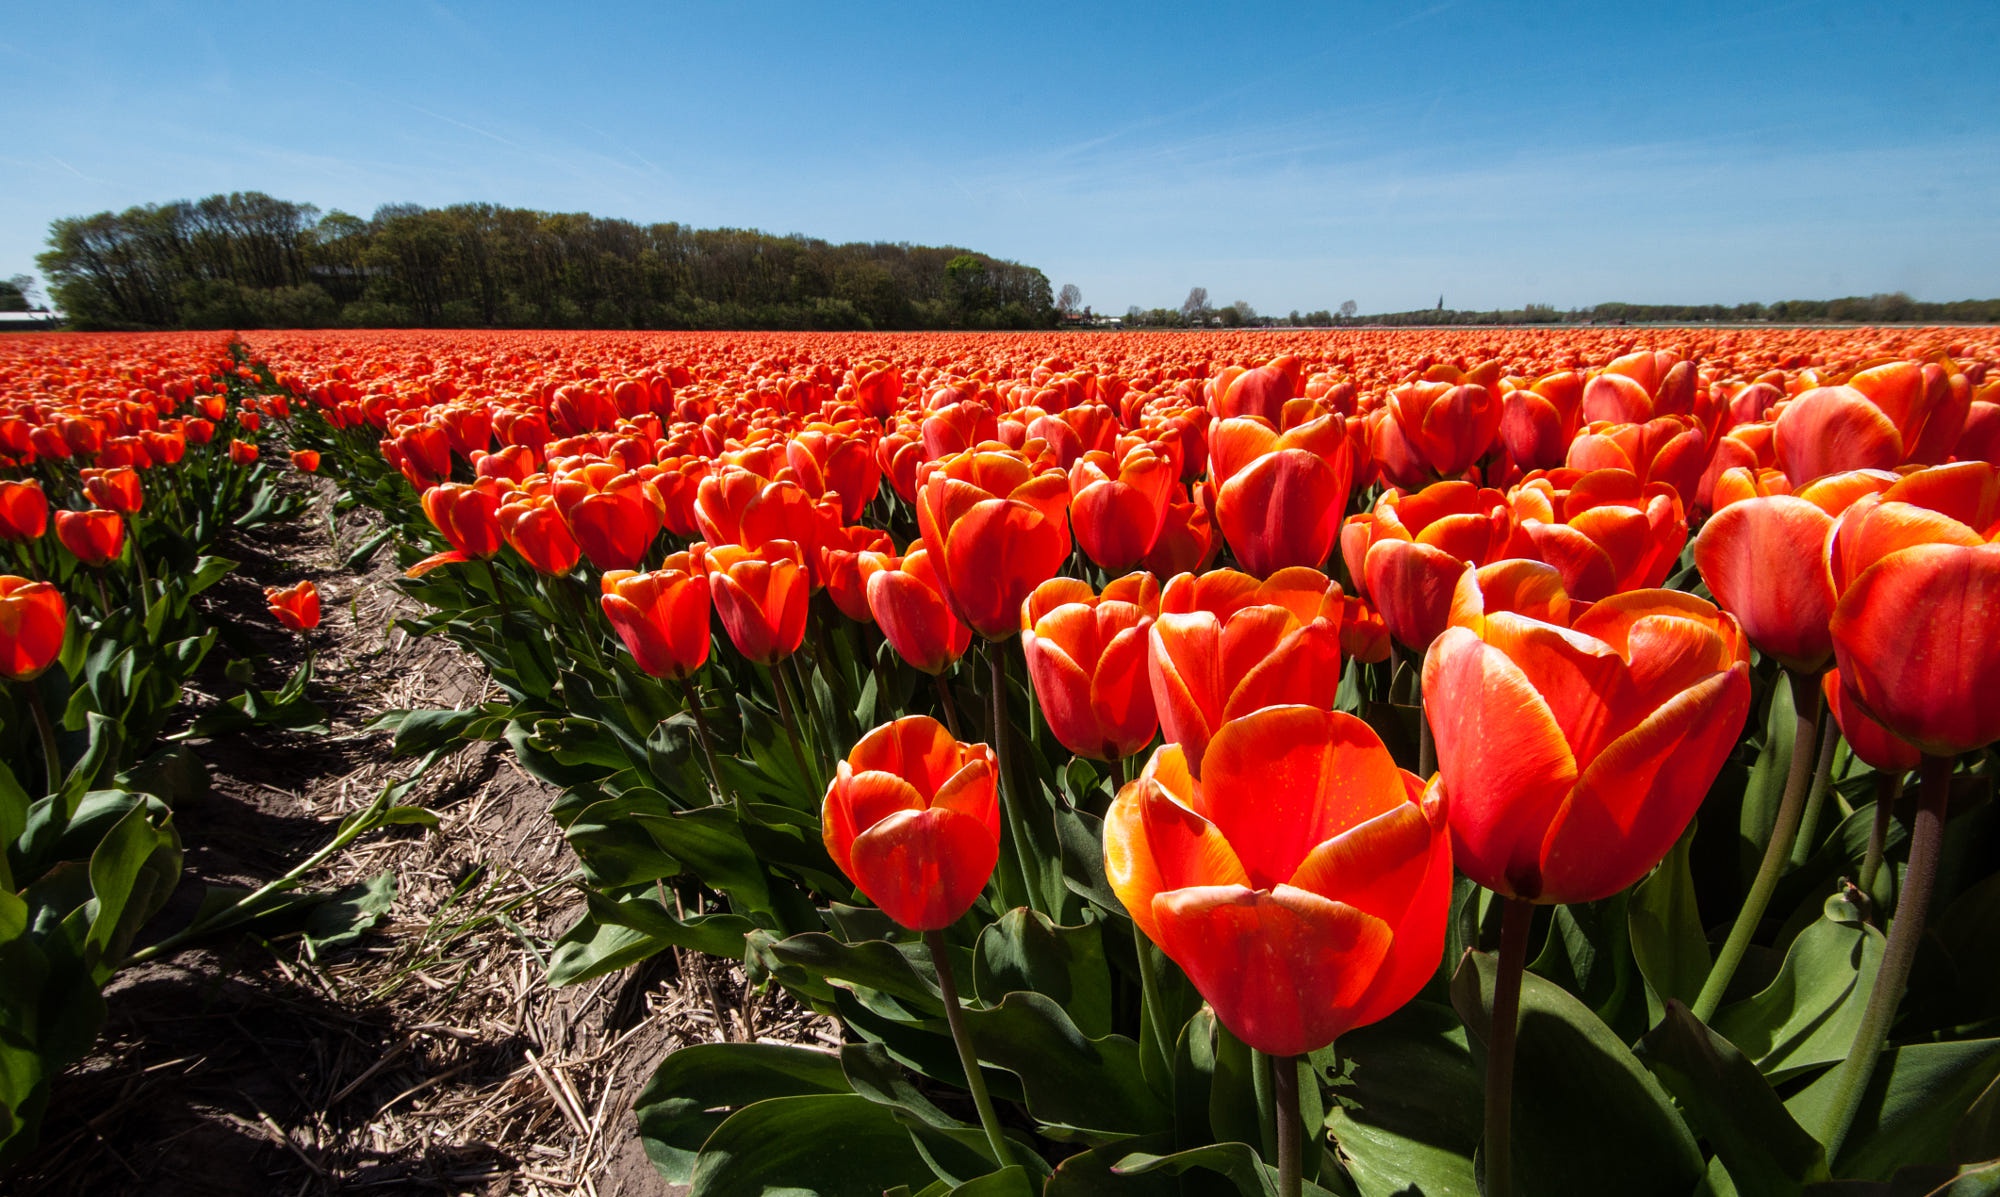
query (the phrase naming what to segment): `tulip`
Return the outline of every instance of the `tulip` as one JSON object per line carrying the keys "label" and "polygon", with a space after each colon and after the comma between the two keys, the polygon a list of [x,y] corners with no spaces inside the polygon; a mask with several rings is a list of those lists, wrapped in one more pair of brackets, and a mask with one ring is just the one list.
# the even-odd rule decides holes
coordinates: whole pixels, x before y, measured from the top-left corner
{"label": "tulip", "polygon": [[1261,578],[1291,566],[1318,568],[1337,540],[1352,480],[1352,453],[1342,420],[1326,415],[1279,433],[1261,419],[1246,417],[1217,421],[1211,428],[1209,443],[1211,482],[1216,487],[1215,522],[1246,571]]}
{"label": "tulip", "polygon": [[1041,584],[1022,605],[1022,635],[1025,657],[1040,709],[1057,740],[1074,754],[1097,760],[1117,760],[1134,755],[1151,742],[1159,726],[1148,675],[1148,637],[1159,602],[1159,584],[1150,574],[1135,573],[1111,582],[1100,596],[1081,580],[1057,577]]}
{"label": "tulip", "polygon": [[865,586],[870,612],[893,648],[909,665],[936,677],[961,658],[970,646],[971,630],[958,619],[947,602],[931,564],[930,553],[922,540],[917,540],[897,565],[870,573]]}
{"label": "tulip", "polygon": [[231,465],[244,466],[257,462],[260,450],[256,444],[232,438],[228,448],[228,454]]}
{"label": "tulip", "polygon": [[1169,502],[1162,529],[1152,548],[1140,561],[1141,568],[1157,577],[1173,577],[1182,573],[1206,571],[1212,563],[1219,545],[1214,534],[1210,515],[1205,506],[1195,502],[1175,500]]}
{"label": "tulip", "polygon": [[1402,435],[1423,467],[1436,477],[1459,477],[1489,451],[1497,436],[1503,414],[1503,403],[1484,385],[1426,381],[1399,386],[1391,392],[1388,409]]}
{"label": "tulip", "polygon": [[49,583],[32,581],[16,576],[0,575],[0,676],[16,682],[28,682],[39,676],[56,660],[64,643],[67,621],[67,607],[59,591]]}
{"label": "tulip", "polygon": [[321,618],[320,598],[315,584],[310,580],[303,580],[288,588],[264,587],[264,593],[268,608],[273,617],[284,626],[294,631],[307,631],[317,627]]}
{"label": "tulip", "polygon": [[1662,483],[1643,483],[1627,470],[1607,469],[1583,473],[1567,468],[1530,475],[1509,494],[1517,525],[1526,540],[1522,554],[1558,567],[1571,597],[1591,602],[1621,591],[1662,586],[1678,559],[1687,539],[1686,509],[1674,489]]}
{"label": "tulip", "polygon": [[1468,565],[1484,565],[1508,555],[1514,534],[1513,519],[1504,494],[1460,481],[1444,481],[1410,495],[1392,489],[1378,500],[1373,511],[1348,518],[1341,531],[1341,550],[1351,578],[1378,611],[1394,640],[1421,655],[1446,625],[1458,578]]}
{"label": "tulip", "polygon": [[318,471],[321,460],[321,455],[317,450],[307,449],[291,451],[290,458],[295,467],[302,472],[314,473]]}
{"label": "tulip", "polygon": [[49,514],[48,500],[39,483],[33,480],[21,481],[0,481],[0,538],[15,541],[30,541],[42,537],[47,529]]}
{"label": "tulip", "polygon": [[86,496],[98,507],[125,515],[134,515],[144,508],[144,498],[141,480],[137,471],[129,466],[112,469],[85,469],[81,475]]}
{"label": "tulip", "polygon": [[1991,699],[2000,680],[2000,517],[2000,467],[1976,460],[1918,470],[1877,495],[1864,496],[1846,509],[1835,532],[1832,559],[1837,597],[1831,627],[1842,686],[1859,709],[1922,751],[1920,791],[1903,888],[1876,980],[1851,1046],[1834,1076],[1826,1121],[1815,1133],[1835,1159],[1853,1121],[1902,996],[1923,933],[1938,870],[1955,757],[2000,740],[2000,718]]}
{"label": "tulip", "polygon": [[710,644],[710,600],[708,575],[694,571],[688,553],[677,553],[659,569],[651,572],[611,571],[602,576],[600,605],[610,623],[640,668],[650,676],[677,681],[687,679],[707,662]]}
{"label": "tulip", "polygon": [[810,593],[809,582],[798,545],[778,539],[755,548],[733,545],[706,548],[704,559],[708,571],[709,591],[726,632],[741,655],[752,663],[771,666],[796,651],[803,641]]}
{"label": "tulip", "polygon": [[507,543],[541,574],[553,577],[565,575],[574,569],[581,556],[581,548],[549,496],[518,494],[498,509],[497,516]]}
{"label": "tulip", "polygon": [[1581,375],[1573,371],[1562,371],[1539,378],[1528,388],[1509,391],[1503,399],[1499,436],[1516,465],[1525,470],[1547,469],[1562,465],[1578,426],[1583,383]]}
{"label": "tulip", "polygon": [[585,557],[599,570],[630,570],[639,565],[662,527],[662,513],[648,494],[646,484],[634,475],[622,474],[601,490],[589,491],[565,504],[566,482],[557,481],[554,494]]}
{"label": "tulip", "polygon": [[822,835],[829,856],[866,896],[899,924],[922,933],[938,978],[949,1026],[995,1164],[1005,1166],[1011,1159],[965,1026],[948,951],[941,932],[964,915],[983,891],[1000,857],[1000,826],[996,755],[984,744],[960,744],[935,719],[917,715],[904,717],[870,731],[839,764],[822,806]]}
{"label": "tulip", "polygon": [[859,623],[873,622],[867,596],[868,581],[874,572],[893,565],[893,543],[888,532],[858,526],[848,526],[827,530],[818,549],[826,591],[843,615]]}
{"label": "tulip", "polygon": [[962,622],[991,641],[1017,634],[1020,606],[1036,585],[1056,574],[1071,549],[1067,512],[1069,495],[1067,481],[1058,468],[1040,469],[1019,453],[973,450],[919,467],[918,518],[923,538],[933,555],[931,563],[943,594]]}
{"label": "tulip", "polygon": [[1685,508],[1693,504],[1710,457],[1709,442],[1701,424],[1689,416],[1664,415],[1641,423],[1594,423],[1572,442],[1564,464],[1579,470],[1617,469],[1629,471],[1643,482],[1662,482],[1673,488]]}
{"label": "tulip", "polygon": [[1203,777],[1194,778],[1179,745],[1158,748],[1138,780],[1122,788],[1104,822],[1106,877],[1138,928],[1183,968],[1226,1028],[1252,1048],[1280,1057],[1321,1049],[1346,1031],[1382,1019],[1411,999],[1435,971],[1442,950],[1452,871],[1444,804],[1413,775],[1398,768],[1373,730],[1353,715],[1283,704],[1230,720],[1210,743]]}
{"label": "tulip", "polygon": [[451,546],[450,550],[433,555],[412,566],[405,576],[418,577],[441,565],[474,560],[491,560],[506,541],[500,522],[501,493],[494,484],[483,480],[476,484],[444,483],[426,490],[421,497],[421,505],[430,522]]}
{"label": "tulip", "polygon": [[89,511],[58,511],[55,516],[56,535],[61,544],[80,561],[91,566],[100,567],[119,557],[123,550],[126,532],[124,518],[115,511],[98,509]]}
{"label": "tulip", "polygon": [[1265,582],[1229,569],[1177,577],[1166,586],[1149,637],[1148,672],[1155,705],[1166,741],[1180,745],[1191,774],[1199,779],[1208,743],[1226,722],[1265,706],[1296,703],[1330,710],[1336,698],[1341,675],[1340,621],[1345,617],[1342,590],[1318,571],[1302,568],[1280,570]]}
{"label": "tulip", "polygon": [[1165,525],[1169,506],[1180,491],[1177,464],[1156,445],[1140,442],[1128,444],[1120,455],[1095,450],[1081,455],[1069,469],[1070,513],[1077,544],[1092,561],[1111,572],[1128,571],[1153,549]]}

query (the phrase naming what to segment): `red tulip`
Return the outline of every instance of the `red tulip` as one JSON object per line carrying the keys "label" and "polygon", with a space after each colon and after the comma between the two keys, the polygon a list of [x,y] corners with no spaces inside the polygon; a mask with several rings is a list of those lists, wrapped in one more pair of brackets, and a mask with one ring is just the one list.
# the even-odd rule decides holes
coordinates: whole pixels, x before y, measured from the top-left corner
{"label": "red tulip", "polygon": [[1583,387],[1582,375],[1574,371],[1559,371],[1538,379],[1529,387],[1508,392],[1503,399],[1499,435],[1514,463],[1524,470],[1548,469],[1562,465],[1578,427]]}
{"label": "red tulip", "polygon": [[1640,423],[1593,423],[1570,446],[1565,464],[1586,473],[1594,470],[1613,469],[1629,471],[1643,482],[1662,482],[1673,488],[1685,508],[1693,504],[1710,457],[1708,440],[1702,426],[1690,416],[1665,415]]}
{"label": "red tulip", "polygon": [[1544,903],[1590,902],[1623,890],[1659,862],[1686,826],[1735,742],[1749,709],[1748,646],[1732,618],[1697,597],[1676,591],[1641,590],[1617,595],[1591,605],[1566,626],[1486,607],[1477,573],[1467,574],[1456,623],[1437,639],[1426,658],[1423,681],[1426,714],[1435,737],[1440,780],[1449,798],[1455,860],[1470,878],[1504,896]]}
{"label": "red tulip", "polygon": [[1341,418],[1323,415],[1280,433],[1259,418],[1247,417],[1215,421],[1209,432],[1211,483],[1215,488],[1215,522],[1245,571],[1263,578],[1289,566],[1319,567],[1336,543],[1352,480],[1352,452]]}
{"label": "red tulip", "polygon": [[1950,757],[2000,740],[2000,658],[2000,517],[2000,468],[1979,461],[1928,468],[1907,476],[1877,496],[1864,496],[1847,509],[1836,530],[1832,558],[1837,599],[1831,623],[1834,651],[1844,683],[1861,708],[1893,732],[1931,754]]}
{"label": "red tulip", "polygon": [[47,531],[50,505],[38,481],[0,481],[0,538],[17,541],[26,541],[40,538]]}
{"label": "red tulip", "polygon": [[0,676],[19,682],[30,681],[46,670],[60,654],[66,634],[67,607],[59,591],[49,583],[32,581],[16,576],[0,576]]}
{"label": "red tulip", "polygon": [[893,541],[887,532],[859,526],[828,529],[819,547],[820,569],[827,592],[839,610],[850,619],[862,623],[874,622],[868,605],[867,589],[870,576],[877,570],[894,567]]}
{"label": "red tulip", "polygon": [[1921,764],[1922,752],[1918,747],[1891,732],[1862,709],[1842,684],[1840,670],[1832,669],[1821,675],[1822,691],[1830,712],[1854,755],[1873,768],[1889,773],[1903,773],[1917,768]]}
{"label": "red tulip", "polygon": [[1149,679],[1166,741],[1181,744],[1190,772],[1200,777],[1207,744],[1225,722],[1265,706],[1294,703],[1331,709],[1341,678],[1340,625],[1345,610],[1340,587],[1315,570],[1300,567],[1279,571],[1265,582],[1229,569],[1174,578],[1166,587],[1149,638]]}
{"label": "red tulip", "polygon": [[1148,675],[1148,637],[1159,602],[1159,582],[1148,573],[1135,573],[1111,582],[1098,596],[1085,581],[1057,577],[1041,584],[1022,605],[1022,640],[1028,668],[1041,711],[1058,741],[1076,755],[1107,761],[1135,755],[1152,740],[1159,726]]}
{"label": "red tulip", "polygon": [[310,580],[303,580],[288,588],[264,587],[264,593],[270,613],[284,626],[294,631],[305,631],[318,627],[321,617],[320,598],[315,584]]}
{"label": "red tulip", "polygon": [[1443,805],[1394,762],[1372,729],[1353,716],[1301,706],[1271,706],[1229,721],[1210,743],[1203,777],[1195,779],[1176,744],[1159,748],[1139,779],[1123,788],[1107,815],[1104,827],[1106,876],[1140,930],[1181,967],[1230,1033],[1254,1049],[1284,1058],[1324,1048],[1348,1030],[1379,1020],[1410,1001],[1435,972],[1444,942],[1453,867]]}
{"label": "red tulip", "polygon": [[912,543],[902,560],[870,573],[865,584],[869,609],[885,637],[903,659],[922,672],[937,675],[957,661],[970,647],[971,630],[953,613],[938,582],[927,548],[921,539]]}
{"label": "red tulip", "polygon": [[259,450],[256,444],[232,438],[228,452],[230,462],[234,465],[243,466],[257,462],[259,455]]}
{"label": "red tulip", "polygon": [[1892,469],[1903,460],[1904,442],[1893,420],[1860,391],[1848,386],[1812,388],[1786,403],[1775,421],[1774,444],[1777,463],[1795,488],[1826,474],[1858,469]]}
{"label": "red tulip", "polygon": [[98,507],[125,515],[136,514],[144,508],[144,496],[141,480],[137,471],[129,466],[112,469],[86,469],[81,474],[86,496]]}
{"label": "red tulip", "polygon": [[291,452],[290,457],[294,466],[302,472],[313,473],[317,472],[321,461],[321,456],[318,451],[310,449],[300,449]]}
{"label": "red tulip", "polygon": [[1147,442],[1131,441],[1116,454],[1096,450],[1081,455],[1069,469],[1070,515],[1077,544],[1088,558],[1110,572],[1130,571],[1154,546],[1164,528],[1170,503],[1181,493],[1178,465],[1158,446]]}
{"label": "red tulip", "polygon": [[1141,568],[1158,577],[1170,578],[1182,573],[1207,571],[1215,558],[1219,545],[1214,533],[1210,514],[1203,505],[1189,501],[1174,500],[1169,503],[1162,529],[1152,548],[1140,561]]}
{"label": "red tulip", "polygon": [[643,573],[612,571],[602,576],[600,604],[608,620],[641,669],[651,676],[681,681],[699,670],[708,658],[710,642],[710,609],[709,578],[692,565],[688,552],[672,554],[659,570]]}
{"label": "red tulip", "polygon": [[1426,381],[1397,386],[1390,394],[1389,410],[1402,434],[1432,476],[1448,478],[1461,476],[1490,450],[1496,438],[1504,410],[1501,402],[1485,385]]}
{"label": "red tulip", "polygon": [[1395,641],[1421,654],[1445,627],[1459,575],[1470,565],[1482,565],[1509,555],[1514,536],[1513,517],[1503,493],[1461,481],[1444,481],[1409,495],[1392,489],[1379,498],[1373,511],[1350,517],[1342,527],[1341,549],[1352,580],[1378,611]]}
{"label": "red tulip", "polygon": [[938,722],[926,716],[906,716],[869,732],[840,764],[823,803],[822,832],[827,853],[860,890],[896,923],[916,931],[941,930],[961,918],[982,893],[998,861],[1000,828],[995,756],[985,744],[959,744]]}
{"label": "red tulip", "polygon": [[93,566],[102,566],[119,557],[122,552],[126,533],[124,519],[118,512],[100,509],[88,511],[58,511],[55,515],[56,535],[61,544],[80,561]]}
{"label": "red tulip", "polygon": [[918,517],[923,539],[933,552],[932,566],[946,599],[964,624],[988,639],[1001,639],[1018,633],[1020,604],[1039,583],[1054,575],[1070,552],[1067,480],[1058,468],[1038,469],[1027,457],[1015,452],[970,451],[919,467]]}
{"label": "red tulip", "polygon": [[1687,525],[1683,505],[1673,488],[1662,483],[1643,483],[1625,470],[1598,470],[1583,474],[1568,468],[1533,474],[1510,492],[1509,499],[1525,542],[1515,541],[1524,554],[1557,566],[1572,597],[1590,602],[1621,591],[1661,586],[1673,568],[1687,540]]}
{"label": "red tulip", "polygon": [[726,631],[741,655],[754,664],[772,665],[797,650],[803,639],[810,595],[810,582],[799,547],[789,541],[775,540],[753,548],[735,545],[707,547],[704,558],[709,574],[709,592]]}
{"label": "red tulip", "polygon": [[581,556],[581,549],[550,496],[521,492],[514,495],[498,509],[497,516],[507,543],[539,572],[551,576],[565,575],[574,569]]}

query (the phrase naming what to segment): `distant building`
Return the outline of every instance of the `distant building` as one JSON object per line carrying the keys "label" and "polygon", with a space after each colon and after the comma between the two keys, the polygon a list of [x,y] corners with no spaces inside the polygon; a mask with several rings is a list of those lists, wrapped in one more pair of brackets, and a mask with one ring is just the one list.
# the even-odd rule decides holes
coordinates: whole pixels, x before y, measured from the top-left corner
{"label": "distant building", "polygon": [[46,311],[31,311],[29,312],[0,312],[0,331],[31,331],[55,329],[62,325],[64,318],[61,313]]}

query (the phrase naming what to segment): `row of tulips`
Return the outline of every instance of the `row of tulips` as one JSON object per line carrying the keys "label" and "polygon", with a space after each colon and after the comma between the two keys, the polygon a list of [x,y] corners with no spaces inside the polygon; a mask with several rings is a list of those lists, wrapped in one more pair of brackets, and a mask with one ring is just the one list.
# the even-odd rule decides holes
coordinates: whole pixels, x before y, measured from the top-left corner
{"label": "row of tulips", "polygon": [[1470,1192],[1477,1157],[1484,1191],[1791,1192],[1841,1176],[1928,1185],[2000,1154],[1989,1114],[2000,1064],[1991,718],[1980,697],[2000,682],[2000,496],[1991,336],[1951,333],[1678,334],[1675,349],[1636,349],[1605,334],[1468,339],[1428,332],[1276,338],[265,336],[255,343],[347,494],[390,516],[411,591],[434,611],[408,627],[451,637],[482,659],[508,697],[476,709],[386,716],[403,752],[496,737],[564,793],[552,810],[583,864],[590,911],[551,957],[556,982],[604,975],[674,946],[718,953],[843,1021],[838,1057],[760,1044],[710,1044],[669,1056],[640,1102],[640,1130],[662,1171],[702,1191],[1090,1192],[1218,1183],[1247,1192]]}
{"label": "row of tulips", "polygon": [[[319,718],[302,694],[309,666],[277,693],[256,690],[249,660],[234,663],[223,676],[246,685],[245,694],[189,718],[181,694],[219,643],[234,654],[255,652],[253,640],[217,617],[210,592],[237,564],[210,552],[224,533],[288,519],[303,507],[303,497],[283,489],[262,447],[290,410],[235,347],[213,337],[112,338],[33,336],[0,344],[0,826],[0,953],[7,978],[0,994],[0,1161],[12,1162],[32,1148],[54,1078],[89,1049],[105,1014],[100,989],[118,969],[193,937],[185,932],[161,943],[154,921],[180,879],[181,845],[172,805],[205,789],[203,766],[186,741],[262,719],[299,726]],[[298,629],[318,622],[310,582],[272,598],[273,616]],[[224,899],[204,912],[203,929],[240,921],[250,909]],[[260,913],[275,911],[277,888],[258,896]]]}

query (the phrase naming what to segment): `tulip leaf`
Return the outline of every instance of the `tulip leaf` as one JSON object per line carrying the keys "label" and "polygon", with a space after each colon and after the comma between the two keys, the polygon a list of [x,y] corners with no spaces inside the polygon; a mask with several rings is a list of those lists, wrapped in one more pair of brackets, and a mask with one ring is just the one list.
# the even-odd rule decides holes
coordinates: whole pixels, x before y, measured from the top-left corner
{"label": "tulip leaf", "polygon": [[1633,959],[1647,986],[1647,1023],[1658,1024],[1668,999],[1692,1004],[1709,972],[1713,962],[1700,914],[1689,859],[1695,829],[1691,826],[1653,872],[1632,890],[1626,906],[1627,926]]}
{"label": "tulip leaf", "polygon": [[1557,983],[1582,1001],[1623,1039],[1635,1039],[1647,1026],[1642,998],[1634,993],[1635,969],[1631,952],[1626,909],[1627,896],[1622,893],[1597,902],[1555,906],[1542,954],[1528,966],[1537,974]]}
{"label": "tulip leaf", "polygon": [[740,915],[724,913],[698,914],[680,920],[651,895],[644,894],[619,900],[594,889],[586,889],[587,914],[558,940],[549,965],[549,983],[558,986],[573,984],[625,968],[670,947],[682,947],[728,958],[741,955],[744,938],[755,926]]}
{"label": "tulip leaf", "polygon": [[1312,1057],[1316,1068],[1326,1075],[1331,1100],[1325,1120],[1338,1157],[1362,1197],[1387,1197],[1415,1192],[1430,1197],[1475,1197],[1478,1191],[1473,1158],[1480,1141],[1483,1113],[1482,1079],[1468,1047],[1464,1027],[1450,1008],[1418,1000],[1377,1024],[1352,1031]]}
{"label": "tulip leaf", "polygon": [[1927,927],[1926,955],[1920,956],[1919,969],[1906,1000],[1904,1025],[1940,1029],[1975,1024],[2000,1016],[2000,953],[1994,950],[2000,942],[2000,874],[1994,874],[1966,890]]}
{"label": "tulip leaf", "polygon": [[136,803],[105,835],[90,857],[91,904],[87,908],[88,930],[83,940],[84,959],[100,984],[114,972],[136,932],[164,904],[178,880],[181,867],[180,843],[167,814],[155,820],[146,803]]}
{"label": "tulip leaf", "polygon": [[[809,977],[882,991],[911,1006],[918,1013],[942,1015],[942,1001],[933,967],[921,944],[900,945],[877,939],[849,945],[820,932],[807,932],[770,943],[765,951],[781,964],[796,967]],[[956,975],[969,975],[955,962]]]}
{"label": "tulip leaf", "polygon": [[[1885,1181],[1904,1166],[1942,1161],[1952,1155],[1954,1131],[2000,1074],[2000,1039],[1921,1043],[1883,1049],[1833,1170],[1838,1176]],[[1840,1070],[1829,1070],[1790,1098],[1785,1104],[1803,1126],[1824,1126],[1834,1100]],[[1976,1133],[1962,1146],[1978,1154],[1954,1159],[1954,1163],[2000,1155],[2000,1142]]]}
{"label": "tulip leaf", "polygon": [[1040,993],[1014,992],[995,1008],[967,1011],[965,1020],[980,1061],[1014,1072],[1019,1078],[1030,1112],[1041,1121],[1114,1134],[1137,1134],[1164,1129],[1169,1122],[1168,1110],[1143,1079],[1137,1042],[1119,1035],[1091,1038],[1083,1034],[1059,1005]]}
{"label": "tulip leaf", "polygon": [[704,1141],[692,1174],[690,1197],[759,1197],[776,1192],[812,1193],[820,1197],[876,1197],[894,1186],[929,1184],[933,1174],[891,1109],[850,1093],[777,1097],[750,1104],[727,1117]]}
{"label": "tulip leaf", "polygon": [[[1136,1151],[1126,1156],[1114,1166],[1114,1172],[1121,1175],[1144,1176],[1155,1174],[1181,1176],[1192,1170],[1211,1172],[1226,1178],[1241,1197],[1279,1197],[1278,1174],[1276,1169],[1260,1159],[1255,1149],[1246,1143],[1226,1142],[1161,1156]],[[1337,1193],[1311,1181],[1303,1181],[1301,1191],[1304,1197],[1338,1197]]]}
{"label": "tulip leaf", "polygon": [[1771,687],[1761,746],[1749,772],[1742,800],[1738,830],[1738,852],[1739,870],[1746,888],[1760,866],[1766,844],[1770,841],[1788,777],[1796,728],[1792,686],[1782,673]]}
{"label": "tulip leaf", "polygon": [[1699,1022],[1678,1000],[1667,1003],[1662,1021],[1640,1042],[1638,1054],[1687,1113],[1694,1127],[1722,1159],[1734,1188],[1743,1197],[1796,1197],[1808,1183],[1829,1179],[1823,1149],[1792,1117],[1764,1077],[1736,1047]]}
{"label": "tulip leaf", "polygon": [[[1658,1082],[1609,1028],[1573,997],[1546,979],[1527,972],[1522,979],[1513,1108],[1515,1169],[1519,1191],[1526,1193],[1609,1192],[1684,1197],[1702,1177],[1705,1163],[1691,1134]],[[1491,953],[1470,953],[1452,977],[1452,1002],[1472,1033],[1481,1056],[1490,1037],[1491,1007],[1498,960]]]}
{"label": "tulip leaf", "polygon": [[1715,1030],[1756,1063],[1761,1073],[1774,1082],[1845,1058],[1863,1014],[1886,941],[1880,932],[1865,923],[1847,899],[1837,895],[1825,902],[1823,916],[1794,940],[1775,979],[1759,993],[1721,1009],[1711,1023]]}
{"label": "tulip leaf", "polygon": [[1119,1175],[1112,1170],[1122,1160],[1135,1154],[1151,1157],[1172,1153],[1173,1135],[1164,1133],[1120,1140],[1068,1156],[1058,1164],[1042,1191],[1043,1197],[1100,1197],[1108,1192],[1123,1197],[1183,1197],[1184,1183],[1163,1170],[1141,1175]]}
{"label": "tulip leaf", "polygon": [[1028,990],[1044,994],[1060,1004],[1085,1035],[1099,1038],[1112,1030],[1111,979],[1102,941],[1102,923],[1091,922],[1071,927],[1056,926],[1045,914],[1017,907],[983,930],[974,950],[974,991],[984,1005],[997,1005],[1009,991]]}
{"label": "tulip leaf", "polygon": [[687,1046],[669,1054],[656,1069],[634,1104],[639,1134],[648,1157],[668,1180],[684,1184],[692,1179],[702,1142],[728,1117],[724,1111],[777,1097],[848,1093],[848,1084],[838,1059],[824,1052],[800,1047],[760,1044],[706,1043]]}

